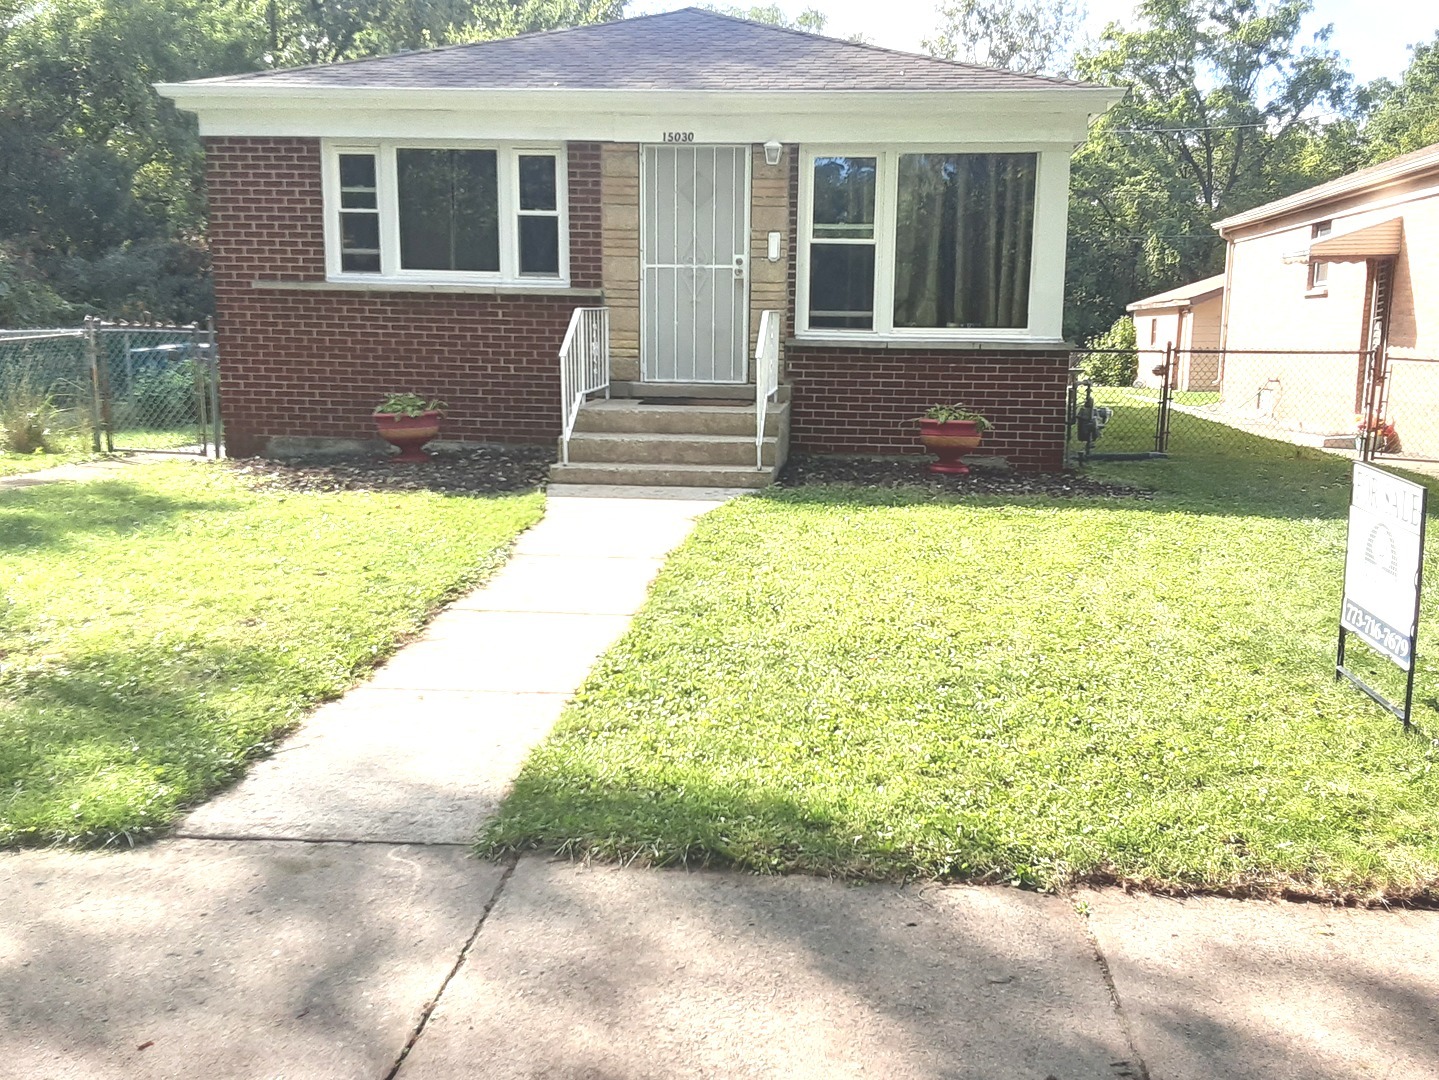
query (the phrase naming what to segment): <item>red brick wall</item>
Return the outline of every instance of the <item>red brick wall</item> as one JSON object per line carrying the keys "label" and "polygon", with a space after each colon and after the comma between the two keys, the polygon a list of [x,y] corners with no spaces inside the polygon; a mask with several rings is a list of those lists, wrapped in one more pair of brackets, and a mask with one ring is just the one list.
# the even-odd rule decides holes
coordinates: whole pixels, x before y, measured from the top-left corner
{"label": "red brick wall", "polygon": [[871,349],[791,344],[786,351],[788,373],[792,385],[791,442],[793,450],[814,453],[869,455],[921,453],[916,426],[909,421],[934,404],[960,401],[989,418],[993,425],[978,453],[1006,458],[1013,467],[1028,470],[1057,470],[1063,466],[1068,368],[1068,352],[1031,352]]}
{"label": "red brick wall", "polygon": [[320,153],[318,140],[278,138],[210,138],[205,140],[210,244],[217,292],[245,287],[256,278],[279,280],[321,280],[325,277]]}
{"label": "red brick wall", "polygon": [[[316,140],[281,138],[207,138],[207,172],[221,372],[221,394],[228,452],[237,457],[262,453],[275,436],[373,438],[370,410],[383,393],[411,390],[449,403],[444,437],[477,441],[543,443],[559,433],[557,352],[573,308],[586,301],[571,296],[375,291],[255,289],[254,280],[324,281],[323,218],[319,144]],[[587,288],[600,286],[599,146],[579,143],[568,146],[571,284]]]}

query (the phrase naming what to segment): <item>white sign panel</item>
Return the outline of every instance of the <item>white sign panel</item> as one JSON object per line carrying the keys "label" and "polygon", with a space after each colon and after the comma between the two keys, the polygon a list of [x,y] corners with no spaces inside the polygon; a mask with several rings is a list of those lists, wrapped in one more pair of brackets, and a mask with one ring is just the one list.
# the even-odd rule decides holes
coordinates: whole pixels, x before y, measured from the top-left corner
{"label": "white sign panel", "polygon": [[1407,671],[1411,664],[1411,647],[1416,631],[1426,489],[1369,465],[1354,463],[1349,517],[1341,625]]}

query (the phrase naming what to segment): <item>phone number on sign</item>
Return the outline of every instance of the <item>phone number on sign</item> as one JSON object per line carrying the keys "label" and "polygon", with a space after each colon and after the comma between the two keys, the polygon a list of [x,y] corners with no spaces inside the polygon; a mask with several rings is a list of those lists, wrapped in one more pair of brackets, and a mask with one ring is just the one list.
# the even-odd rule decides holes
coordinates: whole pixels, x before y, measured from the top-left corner
{"label": "phone number on sign", "polygon": [[1377,648],[1404,664],[1408,664],[1410,653],[1410,641],[1409,637],[1380,620],[1346,598],[1343,604],[1341,623],[1358,634]]}

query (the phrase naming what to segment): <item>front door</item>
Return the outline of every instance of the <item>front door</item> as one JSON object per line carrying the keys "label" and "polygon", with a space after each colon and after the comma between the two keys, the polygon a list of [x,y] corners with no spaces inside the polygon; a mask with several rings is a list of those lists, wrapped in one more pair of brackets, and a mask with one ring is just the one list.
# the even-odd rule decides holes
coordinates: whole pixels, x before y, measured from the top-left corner
{"label": "front door", "polygon": [[647,145],[642,151],[641,208],[642,317],[641,344],[643,380],[655,382],[745,383],[748,328],[749,147],[743,146]]}

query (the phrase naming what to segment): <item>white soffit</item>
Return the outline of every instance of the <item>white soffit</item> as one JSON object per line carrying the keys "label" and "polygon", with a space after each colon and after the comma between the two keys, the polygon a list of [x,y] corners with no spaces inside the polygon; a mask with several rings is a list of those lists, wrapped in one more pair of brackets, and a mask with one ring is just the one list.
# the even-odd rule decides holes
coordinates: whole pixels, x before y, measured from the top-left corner
{"label": "white soffit", "polygon": [[199,116],[201,135],[355,138],[417,138],[662,142],[670,132],[683,132],[697,143],[784,141],[792,143],[1077,144],[1084,140],[1090,119],[1112,104],[1119,92],[1108,88],[1052,91],[855,91],[845,92],[515,91],[355,89],[278,91],[260,87],[157,84],[157,91]]}

